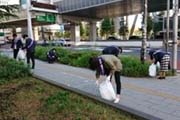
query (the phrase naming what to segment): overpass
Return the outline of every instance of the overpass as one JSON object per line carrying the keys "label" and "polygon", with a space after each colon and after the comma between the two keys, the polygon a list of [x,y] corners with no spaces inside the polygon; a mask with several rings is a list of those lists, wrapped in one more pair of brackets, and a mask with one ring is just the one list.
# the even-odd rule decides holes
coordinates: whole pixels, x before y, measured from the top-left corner
{"label": "overpass", "polygon": [[[56,5],[59,13],[61,15],[62,21],[68,21],[75,24],[71,26],[71,39],[76,41],[79,42],[80,40],[79,30],[78,23],[79,25],[80,21],[85,21],[89,22],[90,26],[90,38],[88,39],[95,41],[97,37],[96,36],[96,22],[106,17],[110,17],[112,18],[134,14],[138,14],[143,12],[144,5],[143,0],[54,0],[54,5]],[[148,0],[148,11],[150,12],[166,10],[167,4],[166,5],[167,0]],[[119,31],[118,25],[119,27],[119,21],[114,22],[114,24],[116,33],[120,32]],[[170,8],[172,8],[172,1],[174,0],[170,0]]]}
{"label": "overpass", "polygon": [[[111,17],[124,16],[132,14],[137,14],[142,12],[143,10],[143,1],[145,0],[56,0],[55,5],[57,6],[59,13],[63,15],[76,16],[90,18],[98,18]],[[160,11],[165,10],[167,5],[166,2],[168,1],[164,0],[148,0],[148,10],[149,12]],[[172,0],[170,0],[171,5],[170,5],[172,9]]]}

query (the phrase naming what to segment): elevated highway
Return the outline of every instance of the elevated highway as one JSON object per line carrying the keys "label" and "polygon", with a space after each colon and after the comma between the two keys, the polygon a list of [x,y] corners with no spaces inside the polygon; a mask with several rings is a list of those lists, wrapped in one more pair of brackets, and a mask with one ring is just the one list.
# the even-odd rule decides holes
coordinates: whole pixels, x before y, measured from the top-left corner
{"label": "elevated highway", "polygon": [[[60,1],[56,0],[55,4],[57,7],[60,14],[64,15],[84,17],[91,18],[99,18],[110,17],[123,16],[133,14],[141,13],[143,10],[143,0],[62,0]],[[148,10],[149,12],[160,11],[165,10],[167,5],[166,4],[167,1],[165,0],[148,0]],[[170,5],[172,9],[172,0],[170,0],[171,5]]]}

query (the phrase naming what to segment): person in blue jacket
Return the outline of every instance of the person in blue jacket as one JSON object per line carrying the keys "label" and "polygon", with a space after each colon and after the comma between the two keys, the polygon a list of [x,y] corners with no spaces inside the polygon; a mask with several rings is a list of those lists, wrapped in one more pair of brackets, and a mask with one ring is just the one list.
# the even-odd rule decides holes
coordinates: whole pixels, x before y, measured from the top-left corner
{"label": "person in blue jacket", "polygon": [[157,64],[158,61],[160,64],[160,71],[158,79],[165,79],[166,75],[166,73],[170,68],[170,54],[164,51],[160,50],[150,50],[149,53],[150,58],[154,64]]}
{"label": "person in blue jacket", "polygon": [[22,49],[26,49],[27,63],[28,64],[30,64],[30,60],[31,58],[32,65],[32,69],[36,68],[35,67],[35,56],[34,58],[35,52],[36,42],[31,38],[27,36],[29,35],[25,34],[21,37],[23,37],[23,40],[24,38],[26,42],[25,43],[25,47]]}
{"label": "person in blue jacket", "polygon": [[47,55],[48,63],[53,63],[58,59],[56,50],[57,49],[53,48],[47,52]]}

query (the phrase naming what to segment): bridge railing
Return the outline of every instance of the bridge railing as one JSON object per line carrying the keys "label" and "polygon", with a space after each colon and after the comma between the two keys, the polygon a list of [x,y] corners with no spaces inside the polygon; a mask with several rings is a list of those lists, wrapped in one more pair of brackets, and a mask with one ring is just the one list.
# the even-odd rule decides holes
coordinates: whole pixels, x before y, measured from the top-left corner
{"label": "bridge railing", "polygon": [[90,7],[96,6],[109,3],[119,1],[123,1],[121,0],[64,0],[57,2],[54,4],[58,6],[58,10],[60,13],[67,12],[80,9]]}

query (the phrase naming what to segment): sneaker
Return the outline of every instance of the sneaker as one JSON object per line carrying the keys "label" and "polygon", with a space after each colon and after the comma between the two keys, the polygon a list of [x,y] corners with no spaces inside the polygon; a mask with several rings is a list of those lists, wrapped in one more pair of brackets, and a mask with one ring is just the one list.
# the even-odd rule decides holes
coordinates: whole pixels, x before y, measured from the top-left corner
{"label": "sneaker", "polygon": [[117,97],[116,98],[114,101],[114,103],[119,103],[120,99],[121,98]]}
{"label": "sneaker", "polygon": [[158,79],[162,79],[161,80],[166,78],[164,77],[158,77]]}

